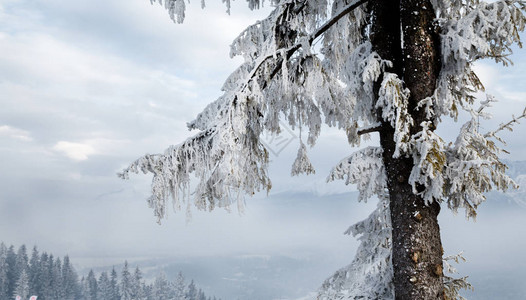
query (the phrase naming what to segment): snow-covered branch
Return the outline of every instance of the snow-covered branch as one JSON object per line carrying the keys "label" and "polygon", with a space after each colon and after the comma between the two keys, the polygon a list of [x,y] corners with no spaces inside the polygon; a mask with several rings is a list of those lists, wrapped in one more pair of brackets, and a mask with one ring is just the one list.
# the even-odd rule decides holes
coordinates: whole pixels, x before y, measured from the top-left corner
{"label": "snow-covered branch", "polygon": [[[208,105],[193,121],[188,123],[188,129],[206,129],[210,121],[215,119],[220,107],[224,105],[226,97],[231,93],[243,93],[250,89],[254,92],[260,93],[266,89],[280,71],[286,71],[287,62],[301,49],[308,53],[313,41],[324,33],[345,16],[369,0],[359,0],[346,5],[337,12],[326,22],[313,32],[296,38],[297,42],[284,48],[278,48],[276,40],[281,38],[275,34],[280,20],[285,17],[286,11],[292,9],[290,3],[283,4],[276,8],[271,15],[264,20],[260,21],[246,29],[235,40],[231,47],[231,55],[243,54],[247,61],[236,70],[227,80],[224,85],[225,95]],[[299,8],[304,9],[303,4]],[[282,77],[287,77],[285,73]]]}
{"label": "snow-covered branch", "polygon": [[377,207],[366,219],[351,226],[346,233],[361,236],[357,239],[361,240],[356,255],[351,264],[337,271],[324,282],[318,293],[317,299],[321,300],[344,299],[394,299],[393,272],[391,260],[391,222],[388,198],[383,196],[378,203]]}
{"label": "snow-covered branch", "polygon": [[339,270],[324,282],[319,291],[317,299],[323,300],[340,299],[394,299],[394,289],[392,281],[393,275],[391,256],[392,239],[391,234],[391,220],[385,170],[382,160],[382,149],[377,147],[367,147],[356,152],[341,161],[331,172],[327,180],[344,179],[346,184],[356,184],[359,191],[359,199],[364,201],[374,195],[378,196],[379,201],[375,210],[365,219],[349,227],[344,233],[355,236],[359,236],[360,244],[355,257],[350,265]]}
{"label": "snow-covered branch", "polygon": [[[467,281],[467,276],[459,278],[454,278],[448,275],[444,275],[444,288],[445,286],[444,295],[445,300],[466,300],[464,297],[460,296],[460,289],[469,290],[474,290],[473,286]],[[465,262],[466,260],[463,256],[463,251],[458,254],[454,255],[450,255],[443,258],[443,263],[445,266],[445,270],[450,274],[454,274],[458,271],[448,262],[453,261],[458,264],[462,261]]]}
{"label": "snow-covered branch", "polygon": [[[128,178],[129,171],[136,173],[140,170],[145,173],[153,173],[152,195],[148,201],[159,221],[165,216],[167,204],[170,197],[174,198],[174,205],[178,210],[184,202],[189,205],[188,197],[192,193],[195,206],[200,209],[212,209],[216,207],[228,207],[235,202],[242,208],[243,202],[240,193],[251,195],[260,190],[269,190],[271,186],[270,180],[267,175],[268,152],[258,139],[263,130],[279,130],[268,117],[264,120],[265,110],[270,109],[268,102],[273,100],[264,98],[260,82],[272,82],[274,74],[269,77],[269,67],[282,66],[281,60],[288,58],[302,47],[310,47],[310,42],[331,26],[324,25],[309,36],[307,44],[303,39],[287,49],[279,49],[274,52],[258,57],[255,62],[242,65],[236,72],[238,79],[230,78],[237,83],[228,85],[231,89],[226,90],[223,96],[207,107],[189,127],[198,128],[201,132],[177,146],[172,146],[161,155],[145,155],[134,162],[119,175],[123,178]],[[310,97],[302,97],[299,99],[290,99],[297,103],[285,102],[278,111],[295,111],[299,108],[308,109],[313,112],[311,117],[295,115],[294,119],[302,120],[309,123],[309,143],[313,144],[320,127],[319,110]],[[303,57],[291,64],[289,71],[293,77],[304,76],[306,64],[315,65],[314,57]],[[298,154],[300,159],[293,169],[294,173],[305,172],[310,173],[314,172],[303,147]],[[193,192],[190,191],[190,176],[192,172],[200,181]],[[366,0],[361,0],[345,7],[342,11],[350,12]],[[325,24],[333,24],[343,16],[341,12]],[[309,80],[307,75],[299,85],[306,84]],[[281,18],[284,14],[278,14],[271,19]],[[314,79],[311,84],[317,84]]]}
{"label": "snow-covered branch", "polygon": [[474,103],[475,99],[474,92],[484,90],[484,86],[472,69],[473,62],[479,59],[490,58],[505,65],[510,62],[508,55],[512,52],[511,48],[512,44],[521,45],[519,33],[525,29],[526,19],[524,12],[526,12],[526,2],[521,0],[502,0],[490,3],[482,1],[467,1],[470,5],[466,5],[463,1],[436,0],[436,5],[440,14],[439,23],[442,30],[441,37],[442,51],[442,71],[437,86],[437,90],[433,98],[432,113],[436,116],[449,115],[456,118],[458,114],[458,109]]}
{"label": "snow-covered branch", "polygon": [[386,183],[386,176],[382,158],[382,149],[378,147],[366,147],[341,160],[331,171],[327,179],[328,182],[333,181],[337,179],[341,180],[345,179],[345,184],[356,184],[359,192],[359,201],[365,201],[376,194],[379,197],[385,197],[387,188]]}
{"label": "snow-covered branch", "polygon": [[[217,120],[216,125],[188,139],[182,144],[168,148],[164,154],[152,155],[145,155],[134,162],[118,175],[122,178],[128,178],[130,172],[136,173],[140,172],[153,174],[152,185],[152,195],[148,200],[149,205],[153,210],[159,221],[166,216],[169,198],[173,198],[175,208],[180,210],[183,203],[190,205],[189,196],[193,196],[195,205],[198,209],[211,210],[218,206],[228,208],[232,203],[236,203],[241,211],[244,203],[240,193],[251,195],[260,190],[269,190],[271,186],[270,180],[267,175],[268,153],[257,137],[261,134],[261,125],[258,110],[249,97],[232,99],[232,110],[227,111]],[[190,178],[192,173],[200,180],[194,190],[190,192]]]}
{"label": "snow-covered branch", "polygon": [[358,128],[356,131],[357,135],[362,135],[374,132],[377,132],[381,130],[381,125],[380,123],[376,123],[365,127]]}
{"label": "snow-covered branch", "polygon": [[500,142],[504,144],[505,144],[505,141],[497,136],[497,133],[502,132],[500,131],[506,130],[513,131],[513,126],[517,124],[519,124],[519,120],[525,118],[526,118],[526,107],[525,107],[521,115],[517,116],[517,117],[512,115],[512,119],[509,121],[505,123],[500,124],[498,128],[485,134],[484,135],[485,138],[491,138],[491,137],[495,138]]}
{"label": "snow-covered branch", "polygon": [[[491,117],[483,111],[490,106],[490,103],[495,102],[495,98],[489,97],[487,101],[482,102],[480,110],[471,110],[472,119],[462,126],[460,133],[455,142],[446,149],[447,164],[444,170],[444,192],[449,208],[456,212],[458,208],[465,208],[467,217],[476,217],[476,207],[486,199],[485,193],[494,189],[505,191],[510,188],[517,188],[517,186],[511,178],[505,174],[507,167],[498,156],[503,150],[497,146],[491,139],[496,135],[479,133],[480,121],[481,116],[486,118]],[[509,126],[515,121],[512,120]]]}
{"label": "snow-covered branch", "polygon": [[[179,23],[183,23],[185,17],[186,7],[185,0],[164,0],[164,7],[168,12],[170,17],[174,22]],[[258,9],[262,4],[265,0],[247,0],[249,8],[253,10],[254,9]],[[230,13],[231,4],[231,0],[221,0],[225,5],[227,9],[227,13]],[[163,5],[163,0],[150,0],[151,4],[157,2],[161,5]],[[205,8],[206,4],[205,0],[200,0],[201,8]],[[280,0],[270,0],[271,4],[277,4]]]}

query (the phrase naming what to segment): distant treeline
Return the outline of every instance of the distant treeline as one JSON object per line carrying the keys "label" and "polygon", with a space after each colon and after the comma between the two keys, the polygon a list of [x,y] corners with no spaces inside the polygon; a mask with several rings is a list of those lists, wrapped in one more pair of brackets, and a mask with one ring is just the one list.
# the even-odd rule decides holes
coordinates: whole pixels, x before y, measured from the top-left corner
{"label": "distant treeline", "polygon": [[180,272],[175,281],[169,281],[161,271],[152,283],[146,283],[142,276],[141,270],[137,267],[131,272],[126,261],[119,275],[114,267],[110,272],[103,272],[97,276],[91,269],[86,277],[79,278],[68,256],[60,258],[44,252],[40,254],[36,246],[32,249],[31,258],[28,257],[26,246],[22,244],[16,252],[14,246],[6,247],[5,243],[0,243],[0,299],[14,299],[18,295],[24,300],[28,299],[32,295],[38,296],[38,300],[210,300],[218,298],[207,297],[204,292],[195,286],[193,279],[188,285]]}

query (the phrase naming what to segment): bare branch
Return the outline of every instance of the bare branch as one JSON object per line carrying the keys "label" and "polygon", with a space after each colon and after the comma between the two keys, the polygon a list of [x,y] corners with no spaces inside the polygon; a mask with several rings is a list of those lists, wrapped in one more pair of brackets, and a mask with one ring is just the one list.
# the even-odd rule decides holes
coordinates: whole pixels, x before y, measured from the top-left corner
{"label": "bare branch", "polygon": [[360,135],[366,134],[374,132],[379,132],[382,128],[382,126],[380,125],[372,127],[371,127],[360,129],[357,130],[357,134]]}
{"label": "bare branch", "polygon": [[361,5],[369,1],[370,0],[360,0],[348,5],[342,9],[339,13],[337,13],[323,25],[312,34],[311,35],[310,42],[312,43],[313,40],[317,38],[331,27],[343,17],[348,14]]}
{"label": "bare branch", "polygon": [[526,107],[525,107],[521,115],[517,116],[519,117],[512,116],[512,118],[509,122],[500,124],[500,125],[496,130],[488,132],[484,135],[485,138],[494,137],[500,141],[505,144],[504,141],[496,136],[497,133],[506,129],[510,131],[514,130],[511,128],[516,124],[520,124],[519,120],[525,118],[526,118]]}

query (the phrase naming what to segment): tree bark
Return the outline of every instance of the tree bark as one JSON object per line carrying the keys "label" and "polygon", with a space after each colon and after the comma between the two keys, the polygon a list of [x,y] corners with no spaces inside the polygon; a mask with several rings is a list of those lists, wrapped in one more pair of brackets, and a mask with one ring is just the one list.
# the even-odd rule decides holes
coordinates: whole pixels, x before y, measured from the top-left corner
{"label": "tree bark", "polygon": [[[394,130],[388,122],[379,119],[382,123],[380,134],[380,142],[383,149],[383,159],[387,175],[392,227],[392,259],[394,275],[395,298],[402,300],[443,299],[443,281],[442,248],[440,236],[440,230],[437,219],[441,207],[436,201],[427,206],[422,198],[414,194],[411,186],[408,182],[413,166],[412,157],[403,157],[393,158],[396,145],[394,138]],[[393,67],[386,71],[395,73],[402,79],[411,93],[408,108],[416,125],[410,130],[413,134],[421,130],[421,122],[426,120],[425,114],[417,109],[418,101],[432,95],[436,87],[436,81],[440,70],[438,34],[435,32],[433,24],[434,16],[433,7],[429,0],[373,0],[368,7],[372,10],[374,20],[371,30],[371,42],[375,51],[383,58],[393,62]],[[374,84],[377,97],[382,77]]]}

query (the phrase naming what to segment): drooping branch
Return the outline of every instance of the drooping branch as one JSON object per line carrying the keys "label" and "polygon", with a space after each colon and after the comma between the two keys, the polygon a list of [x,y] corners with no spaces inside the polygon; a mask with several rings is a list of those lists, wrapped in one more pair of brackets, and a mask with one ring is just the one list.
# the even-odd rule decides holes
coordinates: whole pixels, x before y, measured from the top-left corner
{"label": "drooping branch", "polygon": [[[257,77],[261,70],[265,68],[267,62],[271,60],[275,60],[274,67],[267,78],[258,84],[261,91],[267,88],[269,84],[282,69],[284,60],[288,60],[300,49],[306,45],[310,46],[315,39],[319,37],[345,16],[369,0],[358,0],[344,7],[330,19],[312,33],[301,39],[301,41],[287,48],[283,48],[277,49],[271,53],[258,57],[250,71],[246,69],[242,71],[248,73],[240,84],[236,86],[235,91],[229,91],[233,94],[241,94],[247,92],[252,82],[257,81]],[[227,101],[225,97],[221,97],[207,106],[204,111],[199,114],[196,119],[188,123],[188,129],[199,129],[204,130],[202,119],[215,119],[214,111],[216,107]],[[303,5],[299,8],[303,9]],[[246,32],[245,30],[242,34]]]}
{"label": "drooping branch", "polygon": [[170,197],[174,198],[176,208],[180,207],[180,198],[185,203],[190,204],[186,197],[190,195],[189,174],[194,173],[200,180],[194,192],[194,205],[200,209],[212,209],[217,206],[226,207],[235,202],[242,207],[239,192],[250,194],[263,190],[269,191],[271,184],[267,174],[268,152],[258,139],[264,127],[259,103],[263,100],[261,92],[265,88],[257,85],[261,82],[272,82],[273,76],[268,76],[275,66],[282,66],[279,62],[291,57],[302,47],[310,47],[313,40],[325,32],[346,14],[368,0],[359,0],[345,7],[322,26],[301,38],[294,38],[298,43],[288,48],[268,51],[273,53],[258,57],[256,62],[244,70],[240,81],[226,90],[224,95],[220,98],[196,120],[189,125],[190,128],[199,128],[200,132],[179,145],[170,147],[164,154],[143,156],[121,172],[120,177],[127,178],[129,172],[136,173],[140,171],[153,174],[152,193],[149,203],[159,221],[166,215],[166,204]]}
{"label": "drooping branch", "polygon": [[274,77],[281,69],[282,62],[284,58],[287,60],[291,58],[297,51],[306,45],[311,45],[313,41],[319,37],[345,16],[363,4],[370,0],[359,0],[348,5],[343,8],[331,18],[328,20],[321,26],[312,33],[299,40],[301,41],[286,49],[278,49],[274,52],[259,58],[255,66],[250,73],[244,86],[244,89],[250,81],[254,79],[256,75],[261,69],[266,61],[270,59],[274,59],[278,58],[276,65],[269,78],[261,88],[263,89],[267,86],[266,82],[272,80]]}
{"label": "drooping branch", "polygon": [[[344,7],[341,11],[337,13],[330,19],[321,26],[315,31],[307,37],[307,44],[311,45],[313,41],[324,33],[340,20],[342,18],[363,4],[370,0],[360,0],[355,2]],[[285,56],[287,60],[291,58],[297,51],[305,45],[304,43],[298,43],[285,51],[286,55]],[[271,72],[270,81],[279,72],[283,58],[281,57],[272,73]],[[275,57],[275,55],[271,55],[264,58],[266,59]],[[262,85],[263,90],[266,86],[266,81],[263,87]]]}
{"label": "drooping branch", "polygon": [[[184,22],[186,9],[185,0],[164,0],[164,8],[167,10],[172,21],[180,24]],[[248,6],[251,10],[258,9],[261,7],[263,1],[257,0],[247,0]],[[227,13],[230,14],[231,6],[231,0],[223,0],[222,2],[225,4]],[[156,2],[163,6],[163,0],[149,0],[152,5]],[[206,5],[205,0],[201,0],[201,8],[205,8]]]}
{"label": "drooping branch", "polygon": [[290,17],[299,15],[306,6],[306,1],[303,1],[298,4],[296,1],[287,1],[274,9],[268,17],[249,26],[245,29],[235,38],[230,47],[231,48],[230,55],[232,57],[242,55],[246,61],[254,61],[259,57],[265,54],[266,50],[287,47],[287,43],[296,38],[297,31],[290,28]]}

